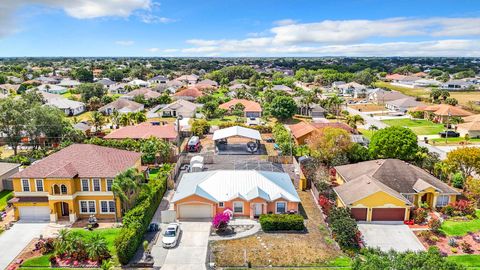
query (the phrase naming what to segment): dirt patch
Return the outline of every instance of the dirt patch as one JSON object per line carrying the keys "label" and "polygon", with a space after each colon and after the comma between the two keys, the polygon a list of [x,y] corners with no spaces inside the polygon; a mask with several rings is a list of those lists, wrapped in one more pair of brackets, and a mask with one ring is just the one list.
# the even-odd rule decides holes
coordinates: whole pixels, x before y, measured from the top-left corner
{"label": "dirt patch", "polygon": [[350,108],[364,112],[380,111],[384,111],[388,110],[385,108],[385,106],[374,104],[358,104],[354,105],[349,105]]}
{"label": "dirt patch", "polygon": [[293,266],[320,265],[325,262],[334,259],[342,254],[335,243],[330,237],[320,211],[317,207],[311,195],[310,191],[299,191],[299,195],[301,199],[303,208],[307,217],[306,222],[307,233],[265,233],[261,232],[253,236],[241,239],[220,241],[212,243],[211,247],[215,259],[216,265],[223,267],[230,266],[244,266],[248,261],[254,266]]}

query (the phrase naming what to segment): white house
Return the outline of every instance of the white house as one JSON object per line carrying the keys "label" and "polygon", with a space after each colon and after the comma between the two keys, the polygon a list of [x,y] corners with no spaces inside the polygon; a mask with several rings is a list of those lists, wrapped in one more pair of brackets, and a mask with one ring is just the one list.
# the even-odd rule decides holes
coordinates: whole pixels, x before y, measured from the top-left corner
{"label": "white house", "polygon": [[131,86],[147,87],[151,84],[150,83],[143,80],[137,79],[135,79],[131,81],[127,84],[133,85]]}
{"label": "white house", "polygon": [[442,84],[440,87],[443,89],[451,91],[459,91],[468,89],[469,87],[473,85],[473,83],[471,82],[460,80],[452,80]]}
{"label": "white house", "polygon": [[40,91],[41,91],[53,94],[59,94],[59,95],[67,92],[67,88],[63,87],[63,86],[48,84],[43,84],[39,86],[36,88]]}

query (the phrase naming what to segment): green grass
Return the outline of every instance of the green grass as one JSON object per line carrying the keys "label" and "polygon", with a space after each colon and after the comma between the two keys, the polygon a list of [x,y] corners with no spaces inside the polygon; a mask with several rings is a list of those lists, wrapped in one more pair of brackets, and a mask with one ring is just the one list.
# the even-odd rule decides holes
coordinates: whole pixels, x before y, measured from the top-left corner
{"label": "green grass", "polygon": [[73,121],[74,118],[78,119],[78,121],[90,121],[92,112],[91,111],[88,111],[84,112],[78,115],[74,116],[67,117],[67,119],[69,119]]}
{"label": "green grass", "polygon": [[12,194],[13,196],[13,191],[4,190],[0,192],[0,210],[3,210],[7,205],[7,200],[9,196],[9,194]]}
{"label": "green grass", "polygon": [[443,124],[438,124],[428,120],[416,120],[405,118],[401,118],[403,119],[395,119],[383,120],[384,123],[391,126],[396,126],[407,127],[411,129],[415,134],[420,135],[434,135],[439,133],[440,132],[444,131],[444,127]]}
{"label": "green grass", "polygon": [[448,255],[447,260],[465,266],[469,270],[480,270],[480,255],[457,255],[455,256],[449,256]]}
{"label": "green grass", "polygon": [[50,263],[49,259],[51,255],[52,254],[46,254],[48,255],[43,255],[39,257],[36,257],[26,260],[22,263],[21,268],[28,267],[49,267],[50,265]]}
{"label": "green grass", "polygon": [[[217,126],[223,123],[229,122],[236,121],[238,117],[236,116],[226,116],[222,119],[218,118],[214,118],[209,120],[208,121],[211,126]],[[241,123],[243,123],[245,122],[245,118],[243,117],[241,117]]]}
{"label": "green grass", "polygon": [[467,234],[469,232],[476,232],[480,231],[480,210],[476,210],[477,219],[472,220],[468,221],[456,221],[448,220],[442,223],[441,230],[442,231],[448,236],[463,236]]}
{"label": "green grass", "polygon": [[363,136],[370,140],[371,140],[371,139],[376,131],[363,129],[359,129],[359,130]]}
{"label": "green grass", "polygon": [[87,237],[93,234],[99,234],[105,238],[107,242],[107,245],[112,255],[116,253],[115,252],[114,241],[120,231],[120,228],[115,228],[99,229],[95,229],[92,231],[86,230],[82,228],[74,228],[76,229],[71,229],[72,232],[76,232],[80,234],[82,238],[83,237]]}
{"label": "green grass", "polygon": [[[447,142],[457,143],[466,141],[464,137],[448,137],[447,140]],[[469,143],[473,143],[480,142],[480,138],[470,138],[469,141]],[[445,142],[445,138],[437,138],[433,139],[429,139],[432,141],[439,142]]]}

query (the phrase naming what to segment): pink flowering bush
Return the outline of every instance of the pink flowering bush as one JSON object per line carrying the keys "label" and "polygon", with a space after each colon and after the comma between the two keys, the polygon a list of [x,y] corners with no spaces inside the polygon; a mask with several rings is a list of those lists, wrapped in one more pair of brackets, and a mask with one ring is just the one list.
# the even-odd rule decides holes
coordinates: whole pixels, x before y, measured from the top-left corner
{"label": "pink flowering bush", "polygon": [[227,227],[230,220],[230,214],[223,212],[221,213],[217,213],[213,219],[212,222],[212,227],[216,229],[218,231],[224,230]]}

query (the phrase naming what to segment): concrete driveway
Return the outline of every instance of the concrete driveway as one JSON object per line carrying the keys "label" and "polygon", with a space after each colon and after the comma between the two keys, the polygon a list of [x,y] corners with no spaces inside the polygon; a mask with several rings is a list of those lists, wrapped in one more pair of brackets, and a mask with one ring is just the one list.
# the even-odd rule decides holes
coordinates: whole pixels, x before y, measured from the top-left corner
{"label": "concrete driveway", "polygon": [[[160,236],[156,244],[152,249],[152,255],[154,258],[154,267],[161,267],[162,270],[179,270],[183,269],[188,270],[197,270],[206,269],[205,265],[206,261],[208,241],[211,223],[209,222],[181,222],[182,233],[180,236],[180,241],[176,248],[164,249],[161,242],[162,240]],[[162,223],[162,232],[165,227]]]}
{"label": "concrete driveway", "polygon": [[15,224],[12,228],[6,231],[0,235],[0,269],[5,269],[13,260],[28,244],[33,238],[38,238],[43,232],[48,225],[48,223],[19,223],[21,222]]}
{"label": "concrete driveway", "polygon": [[421,243],[407,225],[374,224],[358,224],[358,227],[363,236],[365,244],[369,247],[379,248],[383,251],[388,251],[392,249],[396,251],[403,252],[408,250],[415,251],[424,251],[425,249]]}

